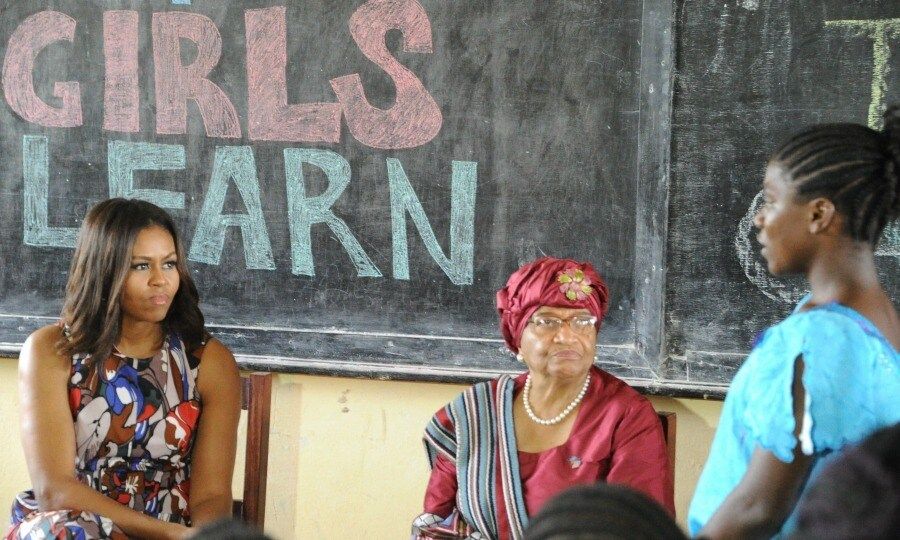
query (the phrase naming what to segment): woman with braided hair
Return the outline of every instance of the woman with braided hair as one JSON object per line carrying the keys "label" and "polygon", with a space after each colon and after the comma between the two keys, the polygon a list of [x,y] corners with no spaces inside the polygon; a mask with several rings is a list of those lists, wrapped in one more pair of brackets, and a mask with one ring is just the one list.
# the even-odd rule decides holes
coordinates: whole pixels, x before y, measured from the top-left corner
{"label": "woman with braided hair", "polygon": [[795,522],[791,515],[799,496],[816,473],[846,446],[858,442],[876,430],[900,421],[900,319],[890,297],[878,281],[874,251],[884,228],[900,214],[900,109],[892,106],[885,115],[885,127],[881,132],[856,124],[816,125],[795,135],[775,152],[768,164],[763,184],[765,203],[753,220],[769,271],[776,275],[797,274],[807,277],[811,290],[788,318],[764,332],[731,384],[713,444],[689,511],[688,522],[691,533],[710,538],[757,538],[791,531]]}

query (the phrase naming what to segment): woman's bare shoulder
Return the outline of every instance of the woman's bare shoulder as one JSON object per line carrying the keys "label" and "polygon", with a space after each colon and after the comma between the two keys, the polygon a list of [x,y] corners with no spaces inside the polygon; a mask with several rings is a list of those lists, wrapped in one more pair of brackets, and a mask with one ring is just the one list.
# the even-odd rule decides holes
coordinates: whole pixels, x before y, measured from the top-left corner
{"label": "woman's bare shoulder", "polygon": [[200,356],[200,362],[198,374],[198,387],[202,396],[207,390],[217,393],[236,388],[239,393],[239,370],[235,359],[231,351],[223,344],[215,338],[210,338],[206,343]]}
{"label": "woman's bare shoulder", "polygon": [[226,367],[236,366],[235,358],[230,350],[216,338],[210,337],[204,346],[201,356],[201,370],[204,363],[208,365],[213,364]]}
{"label": "woman's bare shoulder", "polygon": [[59,325],[54,324],[43,327],[35,331],[28,337],[23,345],[19,360],[20,370],[45,370],[59,368],[68,368],[70,359],[62,353],[60,346],[64,338],[62,329]]}

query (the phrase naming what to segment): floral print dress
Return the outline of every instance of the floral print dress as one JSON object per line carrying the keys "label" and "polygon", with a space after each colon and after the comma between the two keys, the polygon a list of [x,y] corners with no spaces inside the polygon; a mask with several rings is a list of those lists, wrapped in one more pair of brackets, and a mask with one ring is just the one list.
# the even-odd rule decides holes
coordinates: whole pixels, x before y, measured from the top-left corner
{"label": "floral print dress", "polygon": [[[191,451],[201,409],[196,380],[202,348],[188,354],[180,337],[175,333],[168,335],[161,350],[152,358],[140,359],[127,357],[116,351],[103,361],[96,361],[87,355],[74,355],[68,389],[69,403],[74,422],[76,441],[75,472],[78,479],[92,488],[126,506],[161,520],[189,525],[188,500],[190,483]],[[7,540],[33,538],[73,539],[92,538],[128,538],[109,518],[89,512],[63,510],[40,512],[33,491],[19,493],[13,504],[11,526],[6,535]]]}

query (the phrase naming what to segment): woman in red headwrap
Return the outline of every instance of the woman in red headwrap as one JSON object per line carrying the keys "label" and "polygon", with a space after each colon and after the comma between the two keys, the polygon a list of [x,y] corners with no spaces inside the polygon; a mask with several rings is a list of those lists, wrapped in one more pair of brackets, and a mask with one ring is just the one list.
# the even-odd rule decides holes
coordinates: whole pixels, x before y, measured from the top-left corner
{"label": "woman in red headwrap", "polygon": [[569,487],[601,481],[627,485],[650,496],[674,515],[671,475],[660,423],[650,403],[620,380],[593,365],[598,331],[608,308],[608,288],[589,263],[545,257],[520,267],[496,295],[502,331],[506,343],[528,370],[515,378],[508,376],[475,385],[437,412],[426,428],[425,443],[432,469],[424,501],[424,511],[413,523],[413,538],[521,539],[528,517],[536,514],[551,497]]}

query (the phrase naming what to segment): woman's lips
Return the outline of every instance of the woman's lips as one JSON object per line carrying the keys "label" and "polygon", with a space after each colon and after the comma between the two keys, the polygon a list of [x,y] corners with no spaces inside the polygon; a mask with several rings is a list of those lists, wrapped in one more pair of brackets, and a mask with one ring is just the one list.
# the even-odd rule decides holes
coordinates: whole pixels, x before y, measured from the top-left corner
{"label": "woman's lips", "polygon": [[154,295],[149,298],[152,304],[160,306],[168,304],[170,299],[169,295]]}
{"label": "woman's lips", "polygon": [[554,357],[566,359],[578,359],[582,356],[576,351],[572,350],[564,350],[562,351],[558,351],[552,354]]}

